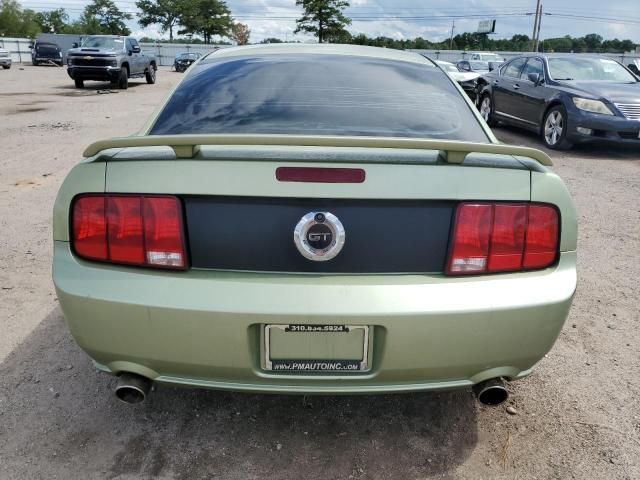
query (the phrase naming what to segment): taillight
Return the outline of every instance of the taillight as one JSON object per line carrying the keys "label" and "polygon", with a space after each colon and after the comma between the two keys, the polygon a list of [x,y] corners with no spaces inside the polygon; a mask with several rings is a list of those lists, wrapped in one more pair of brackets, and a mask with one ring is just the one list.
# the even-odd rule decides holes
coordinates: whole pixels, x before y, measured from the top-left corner
{"label": "taillight", "polygon": [[553,206],[542,204],[512,203],[480,203],[462,202],[457,208],[454,223],[451,253],[447,265],[447,273],[452,275],[506,272],[545,268],[556,262],[559,238],[559,219],[557,210]]}
{"label": "taillight", "polygon": [[78,256],[86,259],[121,264],[178,269],[183,269],[187,266],[183,232],[183,226],[180,202],[176,197],[169,196],[117,195],[86,195],[75,199],[72,215],[72,235],[73,249]]}

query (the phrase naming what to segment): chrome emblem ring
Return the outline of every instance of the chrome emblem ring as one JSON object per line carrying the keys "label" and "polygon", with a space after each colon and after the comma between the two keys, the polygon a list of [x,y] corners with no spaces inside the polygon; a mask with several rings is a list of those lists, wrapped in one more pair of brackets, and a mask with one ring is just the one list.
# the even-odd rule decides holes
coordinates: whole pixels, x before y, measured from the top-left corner
{"label": "chrome emblem ring", "polygon": [[299,252],[306,258],[313,261],[327,261],[333,259],[339,254],[343,247],[345,242],[345,230],[341,222],[336,216],[329,212],[310,212],[303,216],[296,226],[294,232],[294,242]]}

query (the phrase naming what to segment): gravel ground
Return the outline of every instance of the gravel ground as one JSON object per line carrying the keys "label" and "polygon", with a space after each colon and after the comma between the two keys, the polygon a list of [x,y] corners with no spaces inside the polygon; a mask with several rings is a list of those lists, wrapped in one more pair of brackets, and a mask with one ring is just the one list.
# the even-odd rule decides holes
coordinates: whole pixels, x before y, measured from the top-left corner
{"label": "gravel ground", "polygon": [[[75,478],[251,479],[255,478],[408,479],[435,478],[466,479],[640,479],[640,374],[640,281],[640,148],[586,147],[553,155],[555,167],[573,194],[579,213],[579,287],[571,314],[557,344],[529,378],[509,385],[514,416],[503,407],[478,407],[470,392],[354,397],[261,396],[160,387],[145,404],[133,407],[119,403],[112,394],[113,378],[95,372],[87,356],[76,347],[65,328],[50,278],[51,246],[50,213],[58,186],[87,144],[100,138],[134,133],[181,75],[162,68],[153,87],[137,80],[128,91],[108,92],[109,85],[96,83],[84,90],[76,90],[62,68],[18,66],[0,73],[0,331],[0,479]],[[541,147],[537,137],[514,129],[498,128],[495,133],[505,142]]]}

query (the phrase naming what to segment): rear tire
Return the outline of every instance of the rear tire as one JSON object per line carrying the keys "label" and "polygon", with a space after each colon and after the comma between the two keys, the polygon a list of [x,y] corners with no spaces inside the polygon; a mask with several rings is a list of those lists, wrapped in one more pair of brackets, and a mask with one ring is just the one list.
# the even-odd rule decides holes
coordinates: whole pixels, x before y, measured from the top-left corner
{"label": "rear tire", "polygon": [[555,150],[567,150],[573,147],[573,143],[567,140],[566,136],[568,128],[567,121],[567,113],[565,107],[562,105],[556,105],[548,110],[544,118],[541,135],[542,135],[542,139],[546,147]]}
{"label": "rear tire", "polygon": [[155,65],[151,64],[145,73],[145,76],[147,84],[154,84],[156,80],[156,70]]}
{"label": "rear tire", "polygon": [[34,60],[33,62],[32,60],[32,65],[34,66],[38,66],[39,64],[39,62]]}
{"label": "rear tire", "polygon": [[3,65],[3,69],[10,69],[11,67],[11,65]]}
{"label": "rear tire", "polygon": [[126,90],[128,87],[128,71],[126,67],[122,67],[119,74],[117,81],[117,85],[119,89]]}
{"label": "rear tire", "polygon": [[480,99],[479,108],[480,113],[483,118],[489,127],[493,127],[497,125],[497,121],[494,119],[493,112],[493,107],[491,95],[489,93],[485,93]]}
{"label": "rear tire", "polygon": [[81,79],[75,79],[74,81],[76,89],[77,88],[84,88],[84,81]]}

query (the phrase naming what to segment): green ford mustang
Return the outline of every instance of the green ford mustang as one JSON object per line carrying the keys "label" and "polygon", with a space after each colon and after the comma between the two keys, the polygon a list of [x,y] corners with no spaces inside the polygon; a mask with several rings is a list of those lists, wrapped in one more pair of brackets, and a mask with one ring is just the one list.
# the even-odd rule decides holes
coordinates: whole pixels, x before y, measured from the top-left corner
{"label": "green ford mustang", "polygon": [[99,369],[120,376],[115,393],[126,402],[143,401],[152,382],[240,391],[329,394],[403,392],[475,387],[481,401],[496,404],[507,398],[502,381],[524,378],[553,345],[567,316],[576,286],[576,213],[563,182],[547,168],[551,159],[538,150],[499,144],[458,85],[431,61],[412,53],[365,47],[326,45],[272,45],[223,49],[198,60],[138,135],[91,144],[63,183],[54,207],[54,281],[71,333]]}

